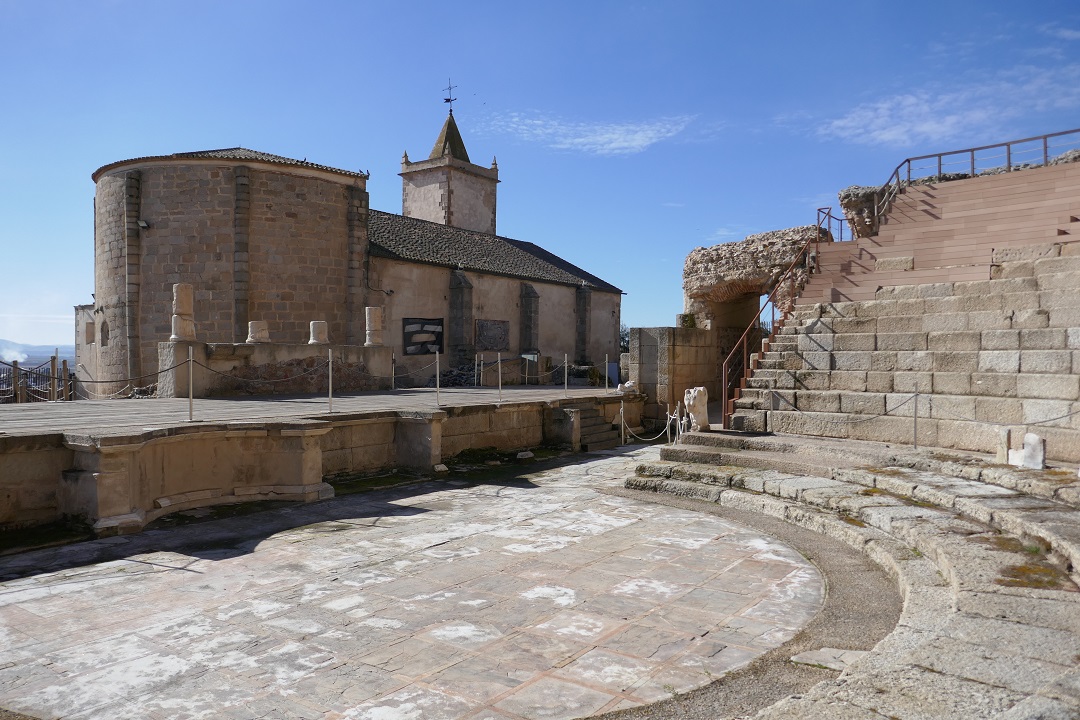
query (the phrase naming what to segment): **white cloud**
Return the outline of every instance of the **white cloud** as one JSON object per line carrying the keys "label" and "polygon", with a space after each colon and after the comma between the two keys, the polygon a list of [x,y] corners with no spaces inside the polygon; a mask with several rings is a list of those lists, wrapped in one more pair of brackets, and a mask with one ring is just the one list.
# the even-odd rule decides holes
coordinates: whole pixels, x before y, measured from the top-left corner
{"label": "white cloud", "polygon": [[1071,41],[1080,40],[1080,30],[1068,28],[1064,28],[1054,25],[1047,25],[1040,28],[1044,33],[1053,37],[1063,40]]}
{"label": "white cloud", "polygon": [[820,136],[871,145],[908,146],[931,144],[999,132],[1004,122],[1032,113],[1080,106],[1080,64],[1054,67],[1021,67],[999,73],[995,78],[961,87],[945,88],[937,87],[914,90],[857,106],[842,116],[827,122],[817,129]]}
{"label": "white cloud", "polygon": [[492,118],[484,124],[487,130],[515,135],[523,140],[542,143],[552,148],[577,151],[598,155],[626,155],[640,153],[656,143],[672,138],[682,132],[693,120],[694,116],[680,116],[664,117],[641,122],[604,123],[575,122],[536,113],[509,113]]}

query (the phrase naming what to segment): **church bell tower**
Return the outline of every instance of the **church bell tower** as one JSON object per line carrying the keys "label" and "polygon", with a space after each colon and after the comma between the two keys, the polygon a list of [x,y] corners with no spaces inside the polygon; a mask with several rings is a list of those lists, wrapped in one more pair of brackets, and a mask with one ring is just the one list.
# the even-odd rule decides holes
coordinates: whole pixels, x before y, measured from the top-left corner
{"label": "church bell tower", "polygon": [[491,234],[496,234],[496,192],[498,181],[498,168],[494,157],[490,169],[471,163],[455,119],[452,106],[428,159],[415,162],[410,161],[407,153],[403,156],[401,176],[403,181],[402,215],[460,228]]}

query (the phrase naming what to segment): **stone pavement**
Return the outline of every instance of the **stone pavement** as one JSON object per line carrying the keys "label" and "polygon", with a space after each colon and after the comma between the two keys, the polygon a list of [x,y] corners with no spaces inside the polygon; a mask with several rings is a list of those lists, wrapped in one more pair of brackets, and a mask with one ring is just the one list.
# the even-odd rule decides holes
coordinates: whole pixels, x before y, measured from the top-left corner
{"label": "stone pavement", "polygon": [[[190,402],[185,398],[154,398],[126,400],[83,400],[72,402],[46,402],[15,404],[0,404],[0,434],[53,433],[79,431],[98,431],[128,428],[159,427],[188,422]],[[333,411],[338,414],[386,411],[434,411],[447,406],[457,407],[503,403],[548,402],[565,399],[580,400],[598,397],[617,397],[613,387],[605,392],[603,387],[517,386],[502,389],[461,387],[443,389],[417,388],[357,393],[333,397]],[[195,422],[219,422],[229,420],[284,420],[307,417],[327,417],[329,406],[327,397],[305,395],[211,398],[198,398],[193,401]]]}
{"label": "stone pavement", "polygon": [[44,718],[265,718],[448,719],[573,718],[652,702],[708,683],[792,638],[822,608],[825,584],[814,566],[781,542],[719,517],[600,492],[621,486],[640,462],[657,458],[655,447],[588,457],[589,461],[496,482],[434,481],[250,515],[0,558],[0,706]]}

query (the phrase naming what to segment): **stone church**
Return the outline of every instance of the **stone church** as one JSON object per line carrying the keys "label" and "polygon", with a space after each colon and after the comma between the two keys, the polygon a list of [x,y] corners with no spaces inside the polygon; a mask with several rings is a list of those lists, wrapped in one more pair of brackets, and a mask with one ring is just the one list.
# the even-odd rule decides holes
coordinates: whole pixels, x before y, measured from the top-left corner
{"label": "stone church", "polygon": [[95,303],[76,307],[77,360],[80,379],[151,384],[158,369],[158,343],[169,339],[173,283],[193,284],[197,340],[208,343],[245,343],[249,321],[266,321],[272,343],[306,344],[311,320],[326,321],[333,345],[364,345],[365,307],[383,308],[385,345],[391,345],[403,373],[430,366],[436,349],[445,354],[445,365],[471,365],[477,352],[508,357],[539,355],[584,364],[618,359],[621,290],[532,243],[496,235],[497,164],[486,167],[472,163],[451,110],[428,158],[414,162],[402,157],[402,214],[369,209],[368,175],[241,148],[223,149],[130,159],[105,165],[95,172]]}

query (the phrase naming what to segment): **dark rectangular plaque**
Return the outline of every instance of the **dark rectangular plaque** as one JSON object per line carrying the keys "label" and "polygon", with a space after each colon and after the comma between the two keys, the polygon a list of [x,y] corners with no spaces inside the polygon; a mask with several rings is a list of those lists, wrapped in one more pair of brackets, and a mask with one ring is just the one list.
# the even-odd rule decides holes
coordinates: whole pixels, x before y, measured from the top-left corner
{"label": "dark rectangular plaque", "polygon": [[490,320],[477,319],[475,323],[475,343],[477,352],[490,351],[508,351],[510,338],[510,321]]}
{"label": "dark rectangular plaque", "polygon": [[403,343],[405,355],[419,355],[440,353],[444,351],[443,344],[444,321],[441,317],[436,319],[424,318],[404,318],[403,323]]}

